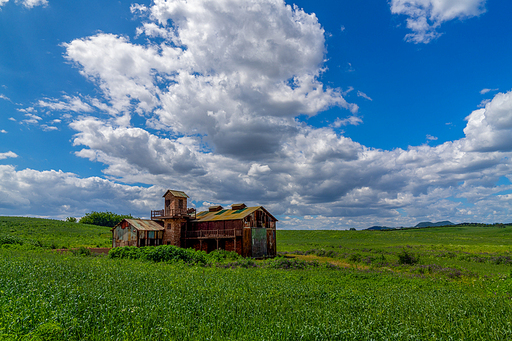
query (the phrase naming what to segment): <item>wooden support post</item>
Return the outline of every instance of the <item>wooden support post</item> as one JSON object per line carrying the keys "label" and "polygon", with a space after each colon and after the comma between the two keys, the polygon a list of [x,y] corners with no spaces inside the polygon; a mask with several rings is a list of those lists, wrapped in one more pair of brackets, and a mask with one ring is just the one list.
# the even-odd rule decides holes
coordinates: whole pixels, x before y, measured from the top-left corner
{"label": "wooden support post", "polygon": [[234,242],[234,251],[236,254],[236,235],[235,233]]}
{"label": "wooden support post", "polygon": [[219,248],[219,240],[217,237],[216,241],[217,247],[217,251]]}

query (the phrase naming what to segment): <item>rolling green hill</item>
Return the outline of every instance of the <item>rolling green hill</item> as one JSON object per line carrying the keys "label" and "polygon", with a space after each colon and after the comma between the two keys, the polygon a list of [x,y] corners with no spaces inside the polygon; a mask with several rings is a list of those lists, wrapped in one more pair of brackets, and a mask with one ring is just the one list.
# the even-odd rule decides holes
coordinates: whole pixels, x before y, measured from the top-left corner
{"label": "rolling green hill", "polygon": [[36,218],[18,217],[0,217],[0,238],[9,236],[14,237],[27,246],[33,245],[46,248],[58,249],[63,248],[73,248],[82,246],[87,247],[111,247],[111,235],[110,228],[88,224],[72,223],[56,220]]}

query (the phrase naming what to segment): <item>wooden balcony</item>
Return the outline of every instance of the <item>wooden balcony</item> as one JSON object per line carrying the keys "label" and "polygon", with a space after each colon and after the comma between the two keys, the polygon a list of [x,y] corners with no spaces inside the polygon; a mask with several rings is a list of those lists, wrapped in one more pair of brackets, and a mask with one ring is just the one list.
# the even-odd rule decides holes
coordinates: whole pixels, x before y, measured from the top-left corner
{"label": "wooden balcony", "polygon": [[242,237],[242,229],[228,229],[226,230],[208,230],[188,231],[184,234],[186,239],[216,239],[231,238]]}
{"label": "wooden balcony", "polygon": [[157,219],[170,218],[190,218],[194,219],[196,211],[192,208],[186,209],[187,208],[181,209],[176,209],[166,208],[162,210],[152,210],[151,213],[151,220]]}

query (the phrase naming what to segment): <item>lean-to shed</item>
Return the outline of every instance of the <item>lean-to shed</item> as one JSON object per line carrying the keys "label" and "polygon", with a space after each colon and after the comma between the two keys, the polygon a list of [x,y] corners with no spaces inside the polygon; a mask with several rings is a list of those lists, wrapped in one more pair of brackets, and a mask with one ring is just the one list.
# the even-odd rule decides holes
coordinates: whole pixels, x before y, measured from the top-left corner
{"label": "lean-to shed", "polygon": [[133,219],[124,219],[112,229],[112,247],[127,246],[155,246],[162,245],[163,243],[164,228],[162,224],[156,221],[151,220]]}

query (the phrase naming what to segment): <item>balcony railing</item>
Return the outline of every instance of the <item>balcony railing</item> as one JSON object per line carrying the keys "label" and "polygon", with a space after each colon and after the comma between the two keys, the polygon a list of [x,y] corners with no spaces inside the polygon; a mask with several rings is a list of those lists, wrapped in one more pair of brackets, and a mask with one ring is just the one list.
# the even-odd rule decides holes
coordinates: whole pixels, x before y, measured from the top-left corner
{"label": "balcony railing", "polygon": [[242,237],[242,229],[228,229],[226,230],[209,230],[187,231],[185,237],[191,239],[208,239],[229,238]]}
{"label": "balcony railing", "polygon": [[195,218],[195,213],[196,213],[195,209],[191,208],[187,209],[188,208],[178,209],[172,209],[168,207],[162,210],[152,210],[151,213],[151,219],[158,218],[164,218],[170,217],[174,218],[179,217],[191,217]]}

